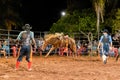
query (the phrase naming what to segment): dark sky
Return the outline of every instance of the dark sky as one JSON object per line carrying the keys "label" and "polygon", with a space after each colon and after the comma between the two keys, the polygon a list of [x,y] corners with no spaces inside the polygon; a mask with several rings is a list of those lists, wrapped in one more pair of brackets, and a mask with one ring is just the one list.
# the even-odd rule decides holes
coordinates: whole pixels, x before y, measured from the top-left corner
{"label": "dark sky", "polygon": [[51,0],[24,0],[22,1],[21,16],[25,23],[29,23],[33,28],[32,29],[36,31],[47,31],[49,30],[51,25],[52,25],[52,23],[56,22],[60,17],[60,13],[61,11],[66,9],[67,7],[67,0],[53,0],[55,1]]}

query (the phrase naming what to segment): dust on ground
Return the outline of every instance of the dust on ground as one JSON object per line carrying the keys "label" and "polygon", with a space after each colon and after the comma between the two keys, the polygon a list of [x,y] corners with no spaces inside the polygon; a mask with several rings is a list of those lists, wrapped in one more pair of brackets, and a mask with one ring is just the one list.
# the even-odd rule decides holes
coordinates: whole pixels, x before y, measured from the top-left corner
{"label": "dust on ground", "polygon": [[119,59],[117,63],[115,60],[115,58],[108,58],[108,60],[107,64],[103,64],[103,63],[100,57],[98,56],[80,56],[76,58],[68,57],[64,56],[52,55],[53,56],[49,56],[46,58],[43,56],[33,56],[32,69],[32,71],[28,71],[27,68],[27,62],[26,62],[24,57],[21,63],[19,70],[15,71],[15,67],[16,59],[18,58],[14,58],[11,56],[12,57],[5,59],[7,58],[3,58],[5,57],[0,58],[0,80],[120,80],[120,63]]}

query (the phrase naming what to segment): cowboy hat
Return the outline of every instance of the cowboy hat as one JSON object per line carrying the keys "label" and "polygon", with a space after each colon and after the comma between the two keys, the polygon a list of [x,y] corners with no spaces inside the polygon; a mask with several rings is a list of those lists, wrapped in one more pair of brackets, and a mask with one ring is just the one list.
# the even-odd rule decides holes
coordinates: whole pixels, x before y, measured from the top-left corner
{"label": "cowboy hat", "polygon": [[101,32],[105,32],[108,33],[108,31],[109,30],[105,29]]}
{"label": "cowboy hat", "polygon": [[24,30],[29,30],[33,28],[29,25],[29,24],[25,24],[22,28]]}

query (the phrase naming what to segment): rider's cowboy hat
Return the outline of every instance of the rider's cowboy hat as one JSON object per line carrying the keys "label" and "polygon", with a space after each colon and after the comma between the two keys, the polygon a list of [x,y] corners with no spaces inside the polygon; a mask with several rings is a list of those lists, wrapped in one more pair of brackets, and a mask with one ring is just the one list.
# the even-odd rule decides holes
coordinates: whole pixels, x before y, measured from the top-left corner
{"label": "rider's cowboy hat", "polygon": [[33,28],[29,25],[31,24],[26,24],[21,28],[24,30],[29,30]]}
{"label": "rider's cowboy hat", "polygon": [[101,32],[105,33],[103,32],[109,33],[107,29],[105,29]]}

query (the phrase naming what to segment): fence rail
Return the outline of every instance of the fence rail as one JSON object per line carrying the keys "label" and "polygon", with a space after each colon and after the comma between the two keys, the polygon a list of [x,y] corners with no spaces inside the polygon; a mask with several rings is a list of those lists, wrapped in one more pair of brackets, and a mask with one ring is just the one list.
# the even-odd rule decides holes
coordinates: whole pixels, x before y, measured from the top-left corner
{"label": "fence rail", "polygon": [[[12,39],[16,39],[18,35],[20,32],[20,30],[13,30],[9,31],[5,29],[0,29],[0,40],[8,40],[12,38]],[[88,42],[88,41],[87,37],[80,33],[73,33],[74,35],[74,37],[76,41],[76,44],[80,39],[81,44],[83,42]],[[36,38],[37,37],[45,37],[43,36],[49,32],[47,31],[43,32],[37,31],[33,31]],[[114,44],[115,42],[114,46],[117,47],[119,46],[116,41],[113,41]],[[12,44],[8,43],[10,47],[10,45]]]}

